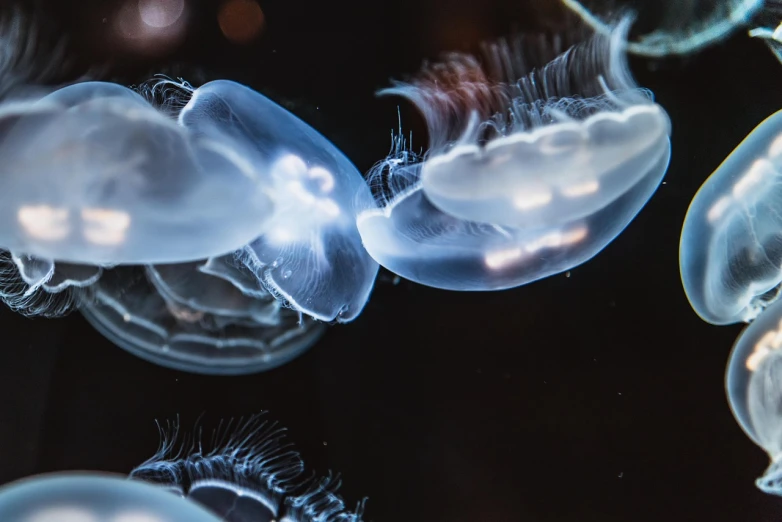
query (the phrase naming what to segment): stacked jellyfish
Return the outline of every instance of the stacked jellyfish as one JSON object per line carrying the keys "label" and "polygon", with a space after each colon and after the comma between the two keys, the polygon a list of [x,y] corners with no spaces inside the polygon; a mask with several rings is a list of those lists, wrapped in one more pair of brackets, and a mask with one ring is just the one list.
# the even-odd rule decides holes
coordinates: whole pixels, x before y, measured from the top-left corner
{"label": "stacked jellyfish", "polygon": [[392,138],[392,153],[364,177],[334,145],[304,122],[259,93],[231,81],[217,80],[195,88],[183,81],[159,79],[134,90],[111,82],[84,81],[32,97],[7,97],[0,106],[0,204],[0,298],[13,309],[30,316],[58,317],[76,308],[102,334],[122,348],[157,364],[197,373],[234,374],[267,370],[294,358],[320,339],[326,323],[354,321],[368,300],[379,266],[416,283],[455,291],[487,291],[517,287],[569,269],[594,257],[627,226],[659,186],[670,159],[670,120],[648,91],[637,87],[624,60],[629,19],[625,19],[607,34],[600,33],[563,51],[551,46],[549,60],[530,69],[523,57],[544,52],[530,38],[487,44],[485,60],[454,53],[443,63],[426,66],[419,77],[381,92],[406,97],[426,116],[431,143],[426,155],[415,154],[400,133]]}
{"label": "stacked jellyfish", "polygon": [[214,81],[195,90],[182,83],[177,91],[182,105],[173,119],[135,91],[112,83],[86,82],[68,86],[36,99],[7,102],[0,110],[0,153],[5,167],[0,186],[3,209],[0,246],[8,251],[2,260],[5,279],[0,287],[0,296],[14,309],[30,315],[62,316],[73,304],[100,331],[119,346],[165,366],[206,373],[242,373],[262,370],[285,362],[313,344],[325,329],[321,321],[349,322],[359,314],[369,296],[378,267],[362,247],[355,220],[356,211],[372,201],[369,188],[351,162],[311,127],[258,93],[231,81]]}
{"label": "stacked jellyfish", "polygon": [[401,132],[393,138],[392,154],[371,171],[368,179],[379,206],[358,213],[358,227],[366,249],[380,265],[405,278],[428,286],[459,291],[498,290],[520,286],[575,267],[595,256],[626,228],[660,185],[670,158],[670,120],[662,107],[653,102],[650,92],[636,86],[625,61],[624,45],[629,22],[626,18],[607,35],[599,34],[566,50],[538,69],[527,70],[524,58],[533,44],[523,38],[487,45],[485,64],[468,55],[451,54],[445,62],[426,66],[419,77],[409,82],[398,82],[380,94],[395,94],[409,99],[424,114],[430,134],[430,151],[422,158],[407,147]]}
{"label": "stacked jellyfish", "polygon": [[180,436],[178,422],[163,429],[160,449],[153,457],[133,470],[128,477],[97,472],[57,473],[27,478],[0,488],[0,519],[17,522],[269,522],[276,520],[290,522],[362,522],[364,500],[353,510],[348,509],[339,494],[340,480],[335,476],[305,475],[303,460],[285,439],[285,430],[257,415],[245,421],[229,422],[215,431],[211,442],[202,441],[200,432],[185,438]]}
{"label": "stacked jellyfish", "polygon": [[782,110],[769,117],[756,127],[704,183],[692,201],[684,222],[680,244],[680,266],[682,281],[688,300],[698,315],[706,322],[717,325],[745,322],[750,323],[735,342],[726,370],[726,390],[732,412],[745,433],[769,454],[772,464],[755,484],[765,492],[782,495],[782,416],[778,413],[782,399],[782,360],[779,349],[782,345],[782,301],[778,300],[782,286],[782,227],[780,179],[782,175]]}

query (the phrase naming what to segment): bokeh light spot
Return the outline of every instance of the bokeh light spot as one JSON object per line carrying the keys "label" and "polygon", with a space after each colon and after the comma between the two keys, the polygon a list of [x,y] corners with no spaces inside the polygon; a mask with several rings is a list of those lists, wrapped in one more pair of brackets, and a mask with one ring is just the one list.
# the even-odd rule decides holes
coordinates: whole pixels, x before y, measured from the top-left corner
{"label": "bokeh light spot", "polygon": [[221,4],[218,16],[218,22],[222,32],[227,39],[234,43],[241,44],[246,44],[258,37],[264,28],[265,21],[263,12],[257,2],[253,0],[226,0]]}

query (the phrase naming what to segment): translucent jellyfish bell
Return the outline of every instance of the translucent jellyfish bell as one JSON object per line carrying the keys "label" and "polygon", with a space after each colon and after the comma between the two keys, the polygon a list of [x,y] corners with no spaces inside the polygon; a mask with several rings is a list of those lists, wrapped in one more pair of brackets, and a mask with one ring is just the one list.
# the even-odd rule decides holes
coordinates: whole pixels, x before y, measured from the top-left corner
{"label": "translucent jellyfish bell", "polygon": [[495,290],[522,285],[577,266],[596,255],[627,226],[656,190],[666,171],[670,156],[670,121],[664,110],[652,101],[650,93],[637,87],[627,69],[623,48],[629,21],[625,20],[608,36],[600,34],[564,52],[540,69],[524,74],[525,40],[489,46],[485,66],[470,56],[451,55],[446,63],[427,67],[416,81],[398,84],[380,93],[401,95],[411,100],[426,117],[432,146],[424,160],[407,148],[401,135],[395,137],[392,154],[369,174],[381,209],[369,208],[358,215],[358,224],[366,249],[380,264],[399,275],[425,285],[454,290]]}
{"label": "translucent jellyfish bell", "polygon": [[[639,8],[644,16],[657,17],[659,21],[656,28],[652,31],[639,37],[637,41],[629,42],[627,48],[631,53],[652,57],[659,57],[690,54],[727,38],[743,25],[749,23],[752,19],[764,6],[764,0],[642,0],[633,2],[628,1],[620,2],[619,11],[625,11],[629,8]],[[617,2],[613,0],[562,0],[563,4],[596,30],[605,34],[611,31],[609,21],[617,16]]]}
{"label": "translucent jellyfish bell", "polygon": [[355,220],[357,210],[373,205],[369,189],[360,173],[334,145],[304,122],[257,92],[231,81],[213,81],[194,90],[189,101],[179,114],[179,122],[196,135],[210,136],[215,128],[231,137],[238,152],[263,172],[275,207],[274,213],[264,230],[242,252],[244,262],[271,291],[304,313],[321,320],[347,322],[357,317],[368,299],[379,266],[364,250]]}
{"label": "translucent jellyfish bell", "polygon": [[93,473],[57,473],[24,479],[4,486],[0,490],[0,520],[13,522],[225,522],[197,504],[178,497],[160,488],[138,481],[130,481],[114,475]]}
{"label": "translucent jellyfish bell", "polygon": [[170,265],[124,266],[105,271],[99,280],[79,293],[79,309],[92,326],[118,346],[150,362],[179,370],[203,374],[235,375],[265,371],[285,363],[301,354],[316,343],[324,333],[326,326],[295,311],[281,307],[277,299],[257,283],[253,274],[230,256],[196,262]]}
{"label": "translucent jellyfish bell", "polygon": [[143,264],[188,261],[224,254],[240,248],[258,236],[274,209],[255,168],[231,148],[229,139],[214,129],[209,138],[194,136],[162,114],[131,89],[103,82],[85,82],[62,88],[38,100],[8,103],[0,107],[0,155],[3,159],[0,194],[0,248],[58,262],[99,265],[123,263]]}
{"label": "translucent jellyfish bell", "polygon": [[767,118],[744,139],[703,184],[691,202],[684,221],[680,243],[680,268],[684,289],[692,307],[703,320],[718,325],[752,320],[772,301],[778,297],[782,274],[782,219],[779,212],[780,190],[780,166],[782,162],[782,110]]}
{"label": "translucent jellyfish bell", "polygon": [[737,421],[753,442],[765,450],[771,459],[771,464],[762,477],[756,480],[756,485],[765,492],[782,496],[782,349],[782,300],[771,305],[743,331],[734,345],[726,371],[726,389],[731,409]]}

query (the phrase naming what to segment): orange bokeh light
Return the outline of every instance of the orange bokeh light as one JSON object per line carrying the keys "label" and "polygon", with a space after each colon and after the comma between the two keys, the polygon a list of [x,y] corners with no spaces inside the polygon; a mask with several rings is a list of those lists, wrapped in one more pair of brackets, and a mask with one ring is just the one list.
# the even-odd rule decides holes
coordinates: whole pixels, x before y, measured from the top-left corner
{"label": "orange bokeh light", "polygon": [[218,16],[218,22],[222,32],[227,39],[234,43],[241,44],[246,44],[258,37],[264,28],[265,22],[265,18],[260,6],[253,0],[226,0],[221,4]]}

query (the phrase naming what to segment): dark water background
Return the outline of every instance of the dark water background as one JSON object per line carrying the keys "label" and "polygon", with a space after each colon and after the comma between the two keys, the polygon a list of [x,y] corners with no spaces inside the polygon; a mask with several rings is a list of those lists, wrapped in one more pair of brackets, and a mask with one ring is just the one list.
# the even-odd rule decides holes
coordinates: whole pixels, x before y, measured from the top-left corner
{"label": "dark water background", "polygon": [[[782,500],[761,494],[752,483],[768,463],[767,456],[744,436],[729,411],[723,387],[725,363],[740,326],[716,327],[702,322],[688,306],[678,273],[678,241],[685,210],[700,184],[753,127],[782,106],[782,67],[762,45],[741,34],[694,57],[654,63],[633,59],[632,69],[640,84],[652,89],[673,120],[673,158],[664,184],[629,228],[596,258],[571,272],[513,290],[494,293],[449,293],[382,276],[363,315],[351,324],[333,327],[312,350],[291,363],[267,373],[226,378],[191,375],[154,366],[108,343],[77,314],[61,320],[29,320],[0,308],[0,482],[56,470],[87,469],[126,472],[156,451],[158,436],[154,421],[181,415],[185,427],[204,412],[207,427],[222,418],[265,411],[286,426],[311,469],[340,471],[344,478],[344,497],[351,504],[368,495],[367,519],[376,522],[532,521],[541,522],[773,521],[782,519]],[[112,1],[47,2],[46,13],[72,35],[72,53],[81,64],[110,63],[106,77],[133,84],[161,71],[201,80],[224,78],[246,83],[284,104],[334,142],[364,172],[387,153],[401,104],[403,123],[419,146],[427,145],[421,119],[401,100],[374,98],[373,91],[418,68],[423,60],[453,49],[473,50],[481,40],[558,23],[555,1],[402,0],[381,2],[263,0],[267,29],[254,44],[239,46],[224,40],[216,24],[217,2],[193,3],[189,37],[176,51],[148,58],[111,48],[103,34],[102,18],[111,16]]]}

